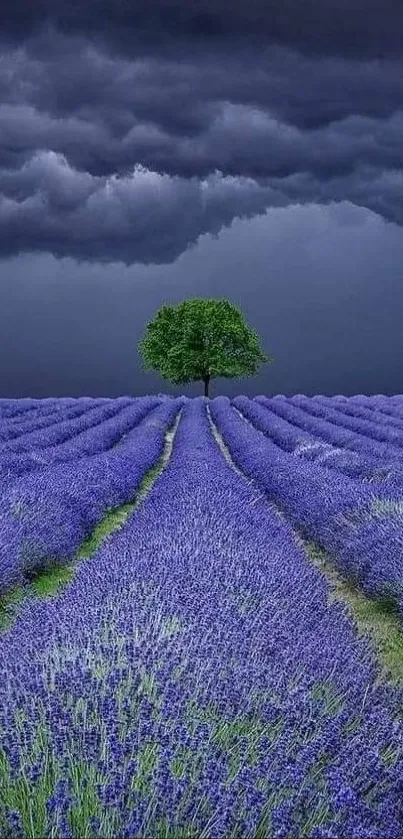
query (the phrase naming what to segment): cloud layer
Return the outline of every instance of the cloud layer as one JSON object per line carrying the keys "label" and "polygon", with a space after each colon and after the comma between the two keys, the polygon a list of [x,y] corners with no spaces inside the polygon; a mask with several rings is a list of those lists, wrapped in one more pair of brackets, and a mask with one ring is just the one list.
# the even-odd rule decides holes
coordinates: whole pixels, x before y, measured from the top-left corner
{"label": "cloud layer", "polygon": [[[376,2],[368,2],[364,14],[351,2],[297,3],[287,0],[279,4],[235,2],[229,11],[223,0],[204,0],[198,5],[178,2],[94,3],[15,1],[4,26],[0,71],[0,254],[4,257],[21,252],[44,251],[81,260],[170,263],[207,232],[215,234],[238,217],[253,217],[269,208],[314,202],[327,204],[346,200],[380,214],[387,221],[403,224],[402,164],[403,160],[403,63],[395,46],[403,10],[390,2],[390,14]],[[297,17],[305,6],[301,26]]]}
{"label": "cloud layer", "polygon": [[202,0],[136,0],[135,4],[126,0],[14,0],[7,10],[7,19],[2,20],[2,31],[15,40],[20,40],[50,24],[70,34],[86,33],[92,38],[96,37],[120,50],[130,51],[134,42],[152,45],[181,40],[197,42],[252,39],[256,43],[288,45],[301,52],[325,55],[331,54],[370,57],[388,54],[400,55],[403,11],[399,0],[356,0],[248,0]]}

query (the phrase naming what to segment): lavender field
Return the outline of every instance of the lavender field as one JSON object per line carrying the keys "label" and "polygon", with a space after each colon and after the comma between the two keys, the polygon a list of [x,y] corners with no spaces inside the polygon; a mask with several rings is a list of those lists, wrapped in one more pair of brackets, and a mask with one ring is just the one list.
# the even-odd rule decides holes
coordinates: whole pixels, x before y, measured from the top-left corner
{"label": "lavender field", "polygon": [[297,397],[176,398],[164,397],[0,400],[0,837],[84,837],[195,837],[272,837],[278,839],[398,839],[403,836],[403,396]]}

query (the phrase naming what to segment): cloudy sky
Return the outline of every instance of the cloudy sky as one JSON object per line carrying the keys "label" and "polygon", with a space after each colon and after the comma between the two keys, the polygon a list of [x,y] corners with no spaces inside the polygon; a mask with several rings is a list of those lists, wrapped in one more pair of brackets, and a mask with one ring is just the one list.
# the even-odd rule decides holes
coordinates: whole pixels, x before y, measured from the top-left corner
{"label": "cloudy sky", "polygon": [[0,16],[0,396],[114,395],[159,392],[197,394],[202,384],[174,388],[157,375],[142,373],[136,345],[160,305],[196,296],[225,297],[241,307],[275,361],[249,380],[216,380],[211,393],[338,393],[403,393],[403,4],[397,0],[188,0],[14,0]]}

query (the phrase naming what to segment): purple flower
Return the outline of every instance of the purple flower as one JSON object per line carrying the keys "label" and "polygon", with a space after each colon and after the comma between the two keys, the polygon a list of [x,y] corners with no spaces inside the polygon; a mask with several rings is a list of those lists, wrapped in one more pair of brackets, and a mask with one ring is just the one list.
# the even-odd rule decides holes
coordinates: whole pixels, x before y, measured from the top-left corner
{"label": "purple flower", "polygon": [[[340,550],[343,562],[363,568],[368,556],[380,579],[387,580],[382,564],[382,539],[367,524],[371,493],[361,481],[280,447],[280,437],[291,447],[293,432],[275,423],[276,445],[241,418],[226,400],[183,400],[184,407],[174,439],[171,459],[140,506],[88,561],[77,565],[75,576],[56,598],[32,599],[19,613],[18,622],[0,637],[0,668],[7,678],[0,681],[0,744],[18,780],[32,761],[32,743],[40,731],[47,771],[62,775],[47,802],[48,830],[75,837],[86,818],[88,834],[128,837],[171,835],[193,830],[196,835],[236,836],[267,832],[269,836],[356,837],[395,839],[402,833],[401,787],[403,728],[397,713],[402,693],[381,683],[371,647],[357,636],[353,623],[338,604],[330,603],[327,579],[309,560],[295,530],[303,526]],[[164,434],[151,426],[140,427],[111,454],[91,458],[94,474],[84,457],[59,472],[53,464],[41,474],[40,487],[68,487],[86,521],[110,499],[120,498],[137,487],[148,462],[155,463],[161,453]],[[226,462],[214,437],[206,405],[248,481]],[[181,403],[166,399],[160,413],[169,425]],[[355,528],[374,549],[369,555],[358,543]],[[17,724],[22,711],[28,724]],[[79,801],[72,799],[71,779]]]}

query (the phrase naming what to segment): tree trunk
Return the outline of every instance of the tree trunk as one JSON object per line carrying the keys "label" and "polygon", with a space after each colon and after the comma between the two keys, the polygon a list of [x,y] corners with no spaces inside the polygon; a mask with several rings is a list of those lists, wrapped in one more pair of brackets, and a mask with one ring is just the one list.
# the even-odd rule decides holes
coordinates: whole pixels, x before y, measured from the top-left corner
{"label": "tree trunk", "polygon": [[209,389],[210,375],[208,375],[203,378],[204,384],[204,395],[205,397],[209,397]]}

